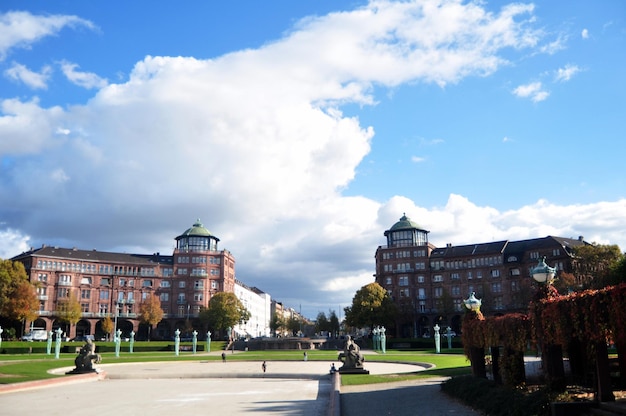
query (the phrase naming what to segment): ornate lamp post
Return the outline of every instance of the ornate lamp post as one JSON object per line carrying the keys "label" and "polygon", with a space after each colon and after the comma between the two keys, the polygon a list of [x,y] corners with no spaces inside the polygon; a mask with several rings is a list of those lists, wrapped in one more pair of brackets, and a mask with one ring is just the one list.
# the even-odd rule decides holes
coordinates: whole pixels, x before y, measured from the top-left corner
{"label": "ornate lamp post", "polygon": [[467,299],[463,301],[467,309],[474,312],[479,312],[481,307],[482,301],[476,298],[475,296],[475,292],[472,292],[468,298],[469,299]]}
{"label": "ornate lamp post", "polygon": [[552,284],[553,281],[556,275],[556,268],[548,266],[545,261],[546,257],[544,255],[539,261],[537,266],[530,270],[531,275],[536,282],[543,284]]}
{"label": "ornate lamp post", "polygon": [[[487,378],[485,362],[485,351],[484,347],[475,346],[471,346],[468,348],[470,363],[471,361],[472,374],[476,377]],[[475,320],[483,320],[484,318],[480,310],[483,301],[475,297],[475,292],[472,292],[466,300],[464,300],[464,304],[468,311],[465,315],[464,320],[465,324]],[[465,338],[468,334],[468,330],[463,328],[463,332],[462,336]],[[466,341],[464,338],[464,344]]]}
{"label": "ornate lamp post", "polygon": [[557,269],[547,265],[545,255],[538,262],[537,266],[531,269],[530,273],[533,279],[540,285],[535,300],[535,311],[534,316],[537,333],[536,335],[541,349],[542,359],[542,366],[547,376],[549,387],[554,390],[563,390],[566,386],[562,352],[562,346],[545,343],[542,339],[541,333],[542,329],[540,306],[542,300],[551,298],[558,295],[555,288],[552,285],[556,275]]}

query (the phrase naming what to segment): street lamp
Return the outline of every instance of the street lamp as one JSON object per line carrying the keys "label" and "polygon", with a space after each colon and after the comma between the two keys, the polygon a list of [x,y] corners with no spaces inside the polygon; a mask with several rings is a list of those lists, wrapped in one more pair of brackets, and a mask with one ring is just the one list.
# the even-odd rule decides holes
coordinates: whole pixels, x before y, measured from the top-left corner
{"label": "street lamp", "polygon": [[[562,346],[545,342],[541,334],[540,311],[535,314],[536,323],[538,330],[537,336],[538,344],[541,349],[542,363],[543,368],[546,373],[549,387],[554,390],[563,390],[565,387],[565,377],[562,352]],[[556,267],[551,267],[546,264],[544,255],[538,262],[537,266],[531,269],[530,273],[533,279],[541,285],[536,296],[536,301],[539,305],[542,300],[549,299],[559,294],[552,285],[557,271]]]}
{"label": "street lamp", "polygon": [[475,292],[472,292],[468,298],[469,299],[467,299],[463,301],[467,309],[471,311],[475,312],[479,311],[482,303],[483,302],[475,297]]}
{"label": "street lamp", "polygon": [[546,264],[546,256],[544,256],[538,261],[538,265],[536,267],[532,268],[530,272],[533,279],[539,283],[546,284],[551,284],[553,281],[556,274],[556,267],[551,267]]}

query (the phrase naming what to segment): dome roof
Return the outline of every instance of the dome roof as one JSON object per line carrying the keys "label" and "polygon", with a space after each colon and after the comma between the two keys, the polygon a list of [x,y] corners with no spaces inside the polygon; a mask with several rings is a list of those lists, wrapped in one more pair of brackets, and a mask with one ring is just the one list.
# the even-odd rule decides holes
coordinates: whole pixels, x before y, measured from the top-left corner
{"label": "dome roof", "polygon": [[177,240],[184,237],[196,236],[205,237],[211,237],[217,239],[215,236],[213,236],[209,230],[203,226],[199,219],[193,224],[193,226],[188,229],[175,239]]}
{"label": "dome roof", "polygon": [[417,223],[413,221],[405,215],[403,215],[398,222],[397,222],[391,227],[389,231],[405,230],[414,229],[422,229]]}

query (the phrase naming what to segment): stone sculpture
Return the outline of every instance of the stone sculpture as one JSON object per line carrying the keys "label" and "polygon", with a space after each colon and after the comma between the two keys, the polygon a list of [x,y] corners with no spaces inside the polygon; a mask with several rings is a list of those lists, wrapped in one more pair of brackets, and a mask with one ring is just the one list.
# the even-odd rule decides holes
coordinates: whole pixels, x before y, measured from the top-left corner
{"label": "stone sculpture", "polygon": [[339,371],[341,373],[369,374],[369,372],[363,368],[364,357],[360,350],[359,346],[354,342],[350,335],[348,336],[346,342],[343,352],[339,353],[338,358],[343,364]]}
{"label": "stone sculpture", "polygon": [[87,341],[81,348],[78,355],[75,360],[75,368],[65,374],[80,374],[85,373],[96,372],[96,370],[93,366],[94,363],[101,363],[101,356],[95,352],[95,345],[89,338]]}

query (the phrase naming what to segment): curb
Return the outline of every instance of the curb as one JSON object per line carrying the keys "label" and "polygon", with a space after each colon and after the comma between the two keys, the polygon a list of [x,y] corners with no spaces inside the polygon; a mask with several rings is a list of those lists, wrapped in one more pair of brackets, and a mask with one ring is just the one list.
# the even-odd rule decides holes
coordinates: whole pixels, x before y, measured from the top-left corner
{"label": "curb", "polygon": [[41,388],[66,384],[69,385],[82,382],[95,381],[106,379],[106,373],[102,372],[95,372],[93,373],[71,375],[55,378],[48,379],[14,383],[2,385],[0,385],[0,394],[10,393]]}
{"label": "curb", "polygon": [[329,403],[327,412],[327,416],[340,416],[341,414],[340,392],[341,384],[341,377],[338,371],[333,374],[332,384],[332,388],[330,394]]}

